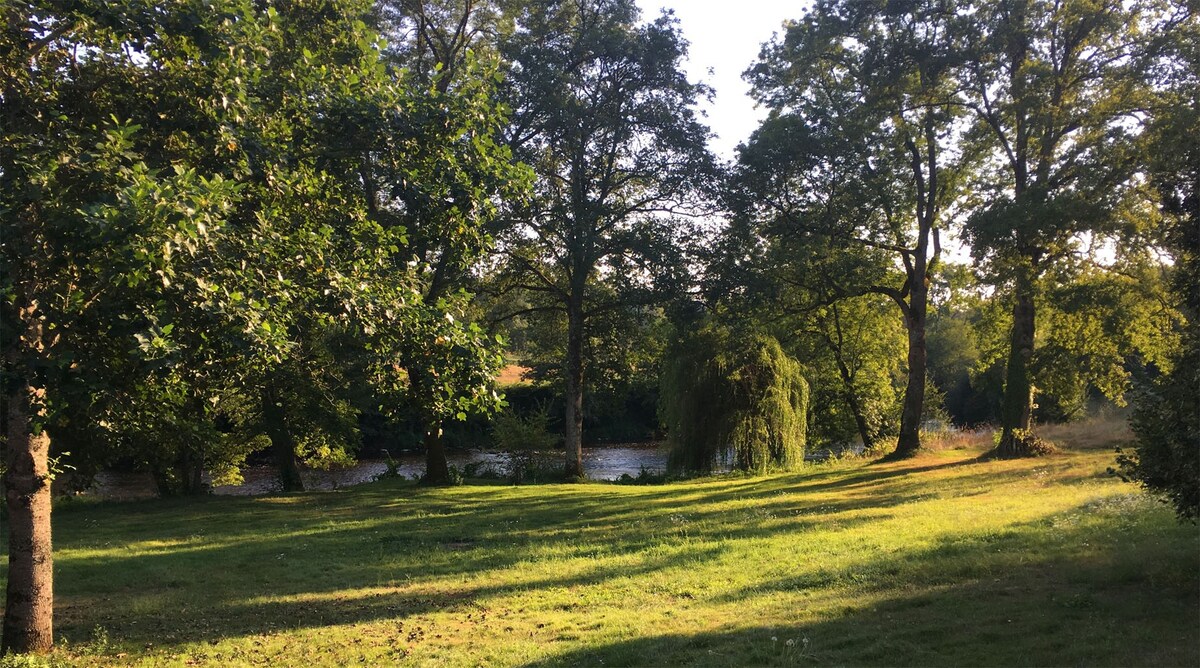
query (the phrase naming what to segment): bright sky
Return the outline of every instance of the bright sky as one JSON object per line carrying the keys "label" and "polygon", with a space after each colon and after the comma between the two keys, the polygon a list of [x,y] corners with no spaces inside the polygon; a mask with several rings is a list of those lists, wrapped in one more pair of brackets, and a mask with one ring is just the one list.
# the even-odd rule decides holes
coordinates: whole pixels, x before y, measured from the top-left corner
{"label": "bright sky", "polygon": [[809,3],[802,0],[637,0],[645,19],[656,18],[664,7],[674,10],[684,36],[691,43],[687,70],[690,79],[703,81],[716,90],[714,103],[705,106],[708,124],[717,135],[711,146],[720,157],[732,159],[737,145],[746,140],[765,115],[765,110],[755,108],[754,102],[749,96],[749,87],[740,76],[756,59],[763,43],[770,40],[773,33],[778,32],[784,20],[800,18]]}
{"label": "bright sky", "polygon": [[[707,114],[707,123],[717,136],[709,145],[720,158],[734,160],[737,145],[747,140],[766,115],[766,110],[757,108],[741,75],[758,57],[762,44],[770,40],[774,33],[781,32],[784,21],[800,19],[812,4],[807,0],[636,0],[646,21],[657,17],[663,8],[672,9],[679,20],[683,34],[690,44],[687,71],[690,80],[705,82],[715,90],[714,102],[701,107]],[[970,261],[967,249],[948,232],[943,232],[942,243],[948,261],[962,263]]]}

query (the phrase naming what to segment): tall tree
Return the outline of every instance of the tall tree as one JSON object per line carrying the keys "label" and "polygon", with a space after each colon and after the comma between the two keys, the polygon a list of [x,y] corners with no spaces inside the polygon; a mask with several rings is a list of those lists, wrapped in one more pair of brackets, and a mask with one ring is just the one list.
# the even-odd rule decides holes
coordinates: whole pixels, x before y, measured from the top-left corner
{"label": "tall tree", "polygon": [[[950,29],[957,6],[946,2],[889,3],[824,0],[799,22],[789,24],[783,37],[764,47],[759,62],[746,72],[758,98],[771,112],[741,152],[742,214],[764,224],[759,233],[799,261],[808,262],[808,294],[823,296],[825,303],[869,293],[885,294],[900,309],[908,332],[907,381],[894,457],[909,457],[918,450],[926,384],[926,327],[929,288],[938,268],[945,217],[958,196],[965,157],[947,149],[957,115],[948,103],[955,84]],[[896,265],[903,271],[894,279]]]}
{"label": "tall tree", "polygon": [[[907,329],[896,317],[892,300],[875,293],[847,297],[836,277],[856,274],[846,259],[864,260],[849,253],[838,253],[836,258],[819,258],[812,253],[828,254],[827,246],[805,241],[803,250],[756,216],[735,216],[712,247],[703,284],[706,301],[719,319],[737,322],[754,321],[761,331],[773,333],[790,356],[803,360],[814,404],[824,408],[809,415],[808,442],[814,445],[842,445],[857,436],[867,448],[897,434],[902,387],[894,387],[896,378],[904,377],[901,369],[907,344]],[[737,194],[731,207],[745,213],[748,209],[738,201]]]}
{"label": "tall tree", "polygon": [[968,219],[967,234],[977,261],[984,262],[993,283],[1004,288],[1012,300],[1012,320],[1001,421],[1002,435],[996,454],[1006,457],[1026,455],[1020,436],[1032,426],[1034,388],[1030,374],[1036,346],[1036,315],[1042,277],[1076,255],[1089,238],[1126,234],[1152,216],[1130,215],[1129,199],[1138,194],[1138,148],[1142,120],[1152,92],[1153,51],[1162,45],[1152,34],[1170,27],[1159,25],[1161,2],[1094,2],[1090,0],[1003,0],[980,4],[976,11],[961,17],[961,37],[965,54],[958,103],[973,113],[975,125],[969,138],[991,151],[992,158],[976,186],[985,204]]}
{"label": "tall tree", "polygon": [[698,209],[697,195],[714,169],[705,145],[709,131],[698,121],[694,105],[707,91],[703,86],[689,82],[680,69],[687,48],[670,14],[641,25],[635,3],[630,0],[541,0],[524,5],[517,16],[515,33],[500,49],[510,68],[506,99],[513,112],[507,138],[519,159],[533,167],[536,178],[532,196],[511,213],[519,224],[502,239],[510,288],[526,291],[532,297],[529,312],[560,312],[566,317],[564,356],[566,476],[582,477],[582,411],[590,321],[604,312],[659,302],[687,279],[680,249],[684,230],[677,215]]}
{"label": "tall tree", "polygon": [[[377,4],[381,30],[390,37],[389,58],[423,86],[426,96],[425,123],[415,125],[407,134],[406,150],[390,153],[363,153],[361,176],[371,198],[373,215],[387,225],[405,228],[412,260],[421,268],[423,303],[430,309],[441,309],[452,317],[464,318],[474,278],[472,271],[508,221],[496,215],[499,202],[521,198],[529,185],[528,169],[514,163],[510,148],[499,140],[504,117],[496,106],[496,83],[500,76],[497,47],[508,18],[497,2],[482,0],[394,0]],[[491,378],[476,377],[480,362],[493,371],[499,362],[498,340],[487,341],[493,354],[486,359],[414,348],[402,364],[410,372],[406,392],[421,421],[426,455],[425,484],[448,484],[450,477],[443,438],[443,421],[466,414],[455,397],[446,395],[449,387],[475,387]],[[414,156],[430,171],[445,174],[439,181],[414,178]],[[473,150],[469,152],[456,148],[462,144]]]}

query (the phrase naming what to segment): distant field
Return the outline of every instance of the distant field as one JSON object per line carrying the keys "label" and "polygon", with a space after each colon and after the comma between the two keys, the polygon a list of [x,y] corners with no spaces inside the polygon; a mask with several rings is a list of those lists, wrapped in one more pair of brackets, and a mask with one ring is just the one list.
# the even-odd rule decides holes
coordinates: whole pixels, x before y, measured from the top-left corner
{"label": "distant field", "polygon": [[[432,490],[401,482],[376,483],[344,491],[252,498],[211,498],[194,501],[63,504],[56,514],[58,629],[64,641],[52,660],[73,665],[477,665],[1200,665],[1200,531],[1177,523],[1170,511],[1104,471],[1114,459],[1110,447],[1087,447],[1064,431],[1056,435],[1074,449],[1039,460],[977,462],[985,437],[945,440],[943,449],[900,463],[841,462],[763,478],[729,477],[658,486],[586,484],[517,487],[478,485]],[[1115,428],[1084,425],[1077,433],[1112,434]]]}
{"label": "distant field", "polygon": [[510,364],[503,368],[497,378],[497,384],[501,386],[508,386],[528,383],[529,381],[524,378],[524,374],[531,370],[527,367],[515,364]]}

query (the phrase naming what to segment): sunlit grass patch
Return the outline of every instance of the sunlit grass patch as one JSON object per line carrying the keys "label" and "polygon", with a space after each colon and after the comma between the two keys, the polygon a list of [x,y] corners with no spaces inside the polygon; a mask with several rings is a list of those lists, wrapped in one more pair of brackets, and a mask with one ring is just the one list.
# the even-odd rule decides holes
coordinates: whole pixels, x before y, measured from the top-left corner
{"label": "sunlit grass patch", "polygon": [[850,460],[759,478],[730,476],[657,486],[595,484],[427,489],[394,480],[339,492],[247,499],[67,505],[57,514],[59,649],[53,657],[70,664],[275,665],[611,665],[980,664],[1193,665],[1200,661],[1200,537],[1194,527],[1176,524],[1172,512],[1105,472],[1112,459],[1107,449],[1083,448],[1036,460],[978,461],[988,443],[931,451],[915,459],[884,464]]}

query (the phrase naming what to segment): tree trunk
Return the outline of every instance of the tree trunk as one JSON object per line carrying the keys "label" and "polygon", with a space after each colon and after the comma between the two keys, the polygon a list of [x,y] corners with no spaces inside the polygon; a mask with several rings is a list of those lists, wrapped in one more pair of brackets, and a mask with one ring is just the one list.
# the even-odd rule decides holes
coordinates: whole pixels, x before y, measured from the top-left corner
{"label": "tree trunk", "polygon": [[568,337],[566,355],[565,402],[565,475],[568,480],[584,478],[582,456],[583,408],[583,357],[584,319],[582,305],[574,298],[568,306]]}
{"label": "tree trunk", "polygon": [[8,537],[9,553],[5,610],[0,655],[7,653],[45,652],[51,650],[53,639],[53,586],[49,460],[50,438],[43,428],[34,435],[32,420],[45,391],[23,383],[8,395],[8,421],[4,484],[8,519]]}
{"label": "tree trunk", "polygon": [[305,489],[296,455],[297,444],[288,427],[280,396],[273,388],[269,387],[263,389],[261,396],[263,421],[264,427],[272,443],[272,453],[282,491],[286,492],[301,491]]}
{"label": "tree trunk", "polygon": [[198,449],[185,446],[180,450],[176,463],[176,473],[180,486],[180,493],[187,496],[193,496],[202,494],[208,491],[203,482],[203,458]]}
{"label": "tree trunk", "polygon": [[840,324],[837,324],[839,336],[836,342],[832,337],[826,336],[826,340],[833,350],[835,360],[844,388],[843,394],[850,409],[865,449],[870,449],[875,437],[870,433],[870,429],[862,409],[862,405],[854,385],[854,377],[844,360],[840,343]]}
{"label": "tree trunk", "polygon": [[419,415],[420,423],[423,429],[423,444],[426,455],[426,468],[420,482],[425,485],[442,486],[451,484],[448,462],[443,439],[442,420],[428,408],[434,402],[431,398],[435,393],[433,389],[434,380],[427,372],[415,370],[421,368],[417,365],[412,365],[414,369],[412,377],[413,386],[418,397],[426,397],[425,401],[429,402]]}
{"label": "tree trunk", "polygon": [[848,406],[850,407],[857,429],[863,442],[864,449],[870,449],[874,440],[874,436],[871,432],[856,392],[851,388],[847,387],[845,394]]}
{"label": "tree trunk", "polygon": [[865,448],[869,449],[874,441],[874,436],[871,432],[864,413],[862,409],[862,405],[854,385],[854,379],[848,367],[843,360],[840,350],[835,349],[835,358],[844,387],[843,395],[850,409]]}
{"label": "tree trunk", "polygon": [[1033,387],[1030,375],[1030,364],[1034,348],[1035,320],[1035,306],[1031,287],[1027,282],[1018,281],[1013,312],[1013,321],[1001,416],[1002,435],[996,450],[996,456],[1007,458],[1029,456],[1029,452],[1017,431],[1028,431],[1032,423]]}
{"label": "tree trunk", "polygon": [[920,448],[920,424],[925,408],[925,371],[926,363],[925,330],[926,310],[929,300],[929,279],[926,275],[924,240],[918,247],[913,267],[910,292],[908,296],[908,307],[905,313],[905,322],[908,332],[908,382],[904,392],[904,407],[900,412],[900,436],[896,441],[896,448],[889,457],[897,460],[914,456]]}
{"label": "tree trunk", "polygon": [[928,287],[923,279],[925,272],[924,262],[918,262],[919,271],[915,275],[923,278],[913,280],[910,296],[910,306],[907,315],[908,355],[908,374],[902,409],[900,431],[896,448],[891,458],[906,458],[915,455],[921,446],[920,433],[924,405],[927,368],[926,319]]}
{"label": "tree trunk", "polygon": [[442,429],[440,421],[427,417],[424,421],[425,430],[423,440],[426,453],[426,472],[422,479],[423,483],[429,485],[447,485],[451,483]]}

